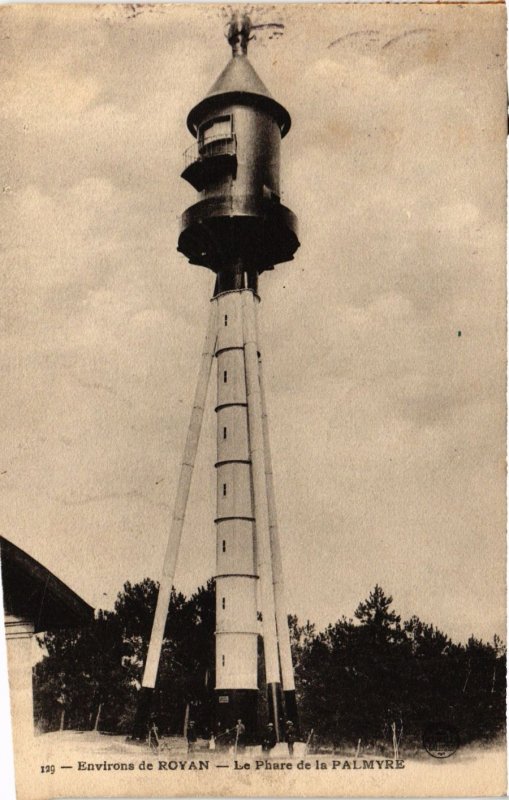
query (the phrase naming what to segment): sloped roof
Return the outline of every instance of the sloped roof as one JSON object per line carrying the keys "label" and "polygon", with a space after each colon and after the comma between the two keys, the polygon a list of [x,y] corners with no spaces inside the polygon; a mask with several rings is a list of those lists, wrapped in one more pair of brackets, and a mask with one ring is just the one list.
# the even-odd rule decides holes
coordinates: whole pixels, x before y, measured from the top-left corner
{"label": "sloped roof", "polygon": [[246,55],[238,54],[233,56],[215,82],[204,99],[197,104],[190,112],[187,119],[187,125],[192,134],[196,135],[197,127],[204,115],[216,106],[225,103],[238,103],[257,106],[264,109],[275,118],[281,130],[281,135],[285,136],[291,126],[291,118],[285,108],[274,99],[256,72]]}
{"label": "sloped roof", "polygon": [[235,91],[239,91],[252,94],[263,95],[273,100],[272,96],[258,75],[247,57],[243,55],[239,55],[231,58],[205,97],[210,97],[217,94],[223,94]]}
{"label": "sloped roof", "polygon": [[92,622],[94,615],[94,609],[45,567],[24,551],[3,537],[0,537],[0,548],[4,606],[7,613],[30,620],[34,625],[35,632],[68,627],[76,627]]}

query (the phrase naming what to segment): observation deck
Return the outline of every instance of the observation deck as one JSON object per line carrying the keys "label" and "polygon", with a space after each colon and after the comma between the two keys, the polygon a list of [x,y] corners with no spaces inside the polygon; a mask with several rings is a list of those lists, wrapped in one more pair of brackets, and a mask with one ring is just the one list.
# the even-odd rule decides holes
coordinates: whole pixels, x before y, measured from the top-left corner
{"label": "observation deck", "polygon": [[227,136],[223,134],[209,137],[200,142],[196,142],[184,151],[184,169],[180,176],[193,186],[197,191],[201,191],[209,184],[229,174],[235,179],[237,167],[237,140],[235,134],[231,133]]}

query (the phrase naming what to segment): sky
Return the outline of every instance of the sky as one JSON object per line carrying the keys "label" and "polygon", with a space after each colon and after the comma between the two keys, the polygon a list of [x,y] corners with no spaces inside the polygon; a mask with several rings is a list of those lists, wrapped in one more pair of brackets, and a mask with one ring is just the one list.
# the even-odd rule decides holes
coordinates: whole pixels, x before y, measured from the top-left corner
{"label": "sky", "polygon": [[[505,20],[502,6],[345,6],[331,7],[257,7],[254,22],[285,25],[258,32],[249,49],[250,60],[274,96],[291,112],[293,126],[282,146],[283,201],[298,215],[301,246],[293,260],[260,278],[262,338],[288,610],[321,626],[352,614],[376,583],[381,584],[404,619],[416,614],[462,642],[471,634],[488,639],[505,631]],[[185,123],[188,110],[203,97],[230,57],[224,34],[227,11],[219,7],[21,6],[0,8],[3,48],[0,137],[4,154],[0,219],[2,247],[2,312],[0,322],[0,533],[41,561],[94,607],[111,608],[124,582],[160,575],[214,277],[176,252],[180,213],[197,198],[181,177],[183,151],[193,143]],[[176,587],[188,594],[215,572],[214,384],[212,380],[176,577]]]}

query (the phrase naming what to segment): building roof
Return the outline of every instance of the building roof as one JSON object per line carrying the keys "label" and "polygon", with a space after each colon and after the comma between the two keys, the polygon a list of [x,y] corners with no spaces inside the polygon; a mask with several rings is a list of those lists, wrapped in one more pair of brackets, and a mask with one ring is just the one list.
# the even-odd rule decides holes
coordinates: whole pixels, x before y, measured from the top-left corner
{"label": "building roof", "polygon": [[223,70],[209,91],[206,97],[210,97],[216,94],[222,94],[234,91],[240,91],[252,94],[263,95],[273,100],[272,96],[260,78],[251,64],[247,56],[243,55],[238,55],[232,57]]}
{"label": "building roof", "polygon": [[217,79],[204,99],[197,104],[190,112],[187,119],[188,128],[192,134],[196,136],[197,128],[205,114],[214,108],[226,103],[250,105],[254,105],[265,110],[275,118],[281,130],[282,137],[286,135],[291,126],[291,119],[287,110],[274,99],[259,77],[246,55],[238,54],[233,56]]}
{"label": "building roof", "polygon": [[5,613],[32,621],[35,632],[70,627],[76,627],[92,622],[94,615],[94,609],[45,567],[24,551],[3,537],[0,537],[0,550]]}

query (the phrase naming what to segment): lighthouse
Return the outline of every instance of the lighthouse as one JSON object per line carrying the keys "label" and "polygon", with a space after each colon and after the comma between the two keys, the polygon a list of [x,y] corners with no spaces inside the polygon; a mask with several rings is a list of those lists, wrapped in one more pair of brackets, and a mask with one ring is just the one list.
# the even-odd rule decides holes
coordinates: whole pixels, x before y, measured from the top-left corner
{"label": "lighthouse", "polygon": [[258,639],[262,637],[269,713],[278,741],[284,740],[283,719],[298,722],[271,459],[269,435],[258,328],[259,275],[292,258],[299,245],[296,216],[281,201],[279,149],[292,124],[288,112],[269,92],[246,56],[252,24],[246,14],[233,16],[227,34],[233,55],[206,96],[189,111],[186,124],[195,142],[187,149],[182,177],[198,192],[198,200],[183,212],[177,249],[193,264],[209,269],[214,273],[214,289],[189,428],[181,470],[140,697],[135,735],[139,735],[148,711],[156,678],[184,519],[213,362],[217,365],[216,416],[217,429],[215,537],[216,541],[215,724],[223,730],[231,728],[241,719],[249,739],[256,741],[258,697]]}

